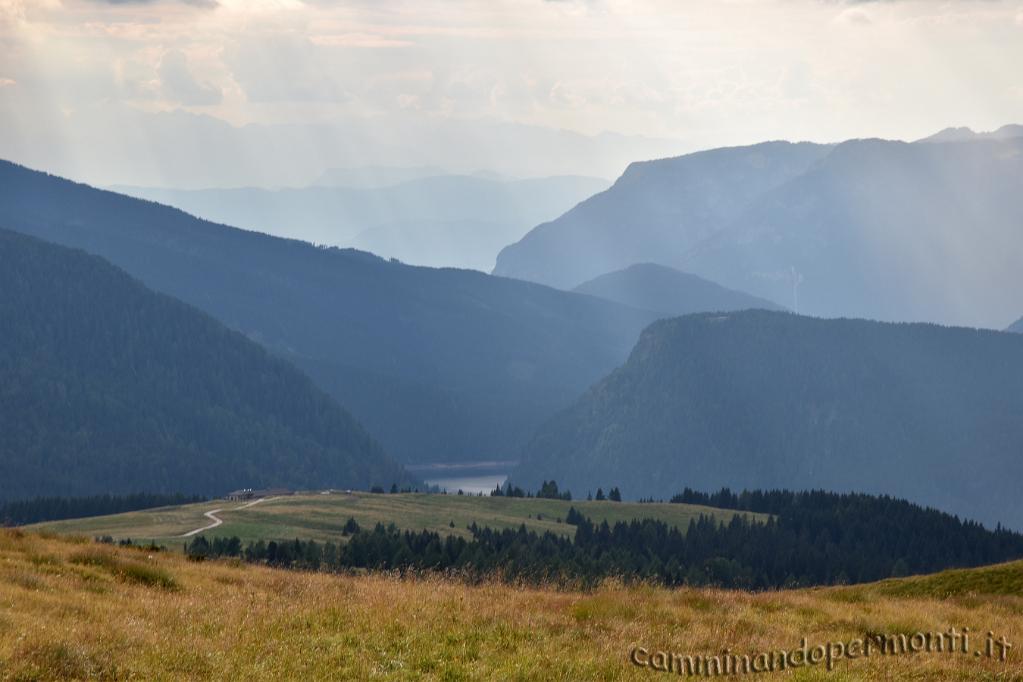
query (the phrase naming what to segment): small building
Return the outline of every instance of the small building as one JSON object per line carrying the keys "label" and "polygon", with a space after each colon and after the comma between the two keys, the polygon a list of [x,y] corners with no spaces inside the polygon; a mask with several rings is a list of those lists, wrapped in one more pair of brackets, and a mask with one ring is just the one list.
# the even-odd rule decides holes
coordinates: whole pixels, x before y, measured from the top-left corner
{"label": "small building", "polygon": [[228,501],[244,501],[262,498],[285,496],[293,495],[294,491],[285,488],[255,489],[248,488],[232,491],[225,496]]}

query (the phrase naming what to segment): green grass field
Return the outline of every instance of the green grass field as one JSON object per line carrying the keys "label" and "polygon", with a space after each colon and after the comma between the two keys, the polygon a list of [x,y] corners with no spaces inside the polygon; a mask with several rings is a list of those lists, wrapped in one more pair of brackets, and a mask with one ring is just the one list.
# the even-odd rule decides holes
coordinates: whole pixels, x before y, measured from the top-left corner
{"label": "green grass field", "polygon": [[352,517],[363,527],[392,523],[406,530],[427,530],[469,537],[469,524],[494,528],[517,528],[522,524],[539,532],[547,531],[567,535],[573,533],[573,527],[563,522],[571,506],[596,521],[616,522],[644,518],[656,519],[685,529],[691,520],[704,513],[728,522],[735,512],[693,505],[659,503],[651,504],[488,497],[427,494],[373,494],[355,493],[306,494],[274,498],[243,508],[244,503],[221,500],[106,516],[38,524],[32,528],[58,533],[157,541],[166,544],[193,530],[212,523],[203,513],[217,509],[223,524],[203,533],[209,537],[238,536],[244,541],[263,539],[291,539],[340,540],[343,523]]}

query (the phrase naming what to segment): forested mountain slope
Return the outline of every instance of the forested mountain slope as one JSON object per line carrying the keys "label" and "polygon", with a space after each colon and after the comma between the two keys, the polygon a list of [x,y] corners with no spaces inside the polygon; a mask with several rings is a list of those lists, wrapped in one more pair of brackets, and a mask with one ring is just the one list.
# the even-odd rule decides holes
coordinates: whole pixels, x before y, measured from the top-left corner
{"label": "forested mountain slope", "polygon": [[657,315],[589,297],[472,271],[411,267],[352,250],[328,249],[206,222],[169,207],[100,190],[0,161],[0,225],[100,255],[157,290],[196,306],[301,367],[365,425],[392,455],[407,462],[498,458],[512,454],[542,421],[576,397],[584,388],[623,361],[641,329]]}
{"label": "forested mountain slope", "polygon": [[921,324],[896,324],[844,319],[827,320],[766,311],[745,311],[727,314],[700,314],[656,322],[646,330],[625,365],[591,388],[574,405],[543,426],[525,450],[519,472],[512,479],[524,485],[551,478],[576,492],[618,485],[627,497],[668,496],[685,486],[700,488],[799,488],[891,494],[993,524],[998,521],[1023,529],[1023,509],[1018,502],[1018,484],[1023,474],[1023,337],[1013,334]]}
{"label": "forested mountain slope", "polygon": [[360,487],[410,480],[353,418],[296,369],[193,307],[152,291],[100,258],[0,229],[0,451],[0,500],[51,495],[178,491],[217,495],[237,487]]}

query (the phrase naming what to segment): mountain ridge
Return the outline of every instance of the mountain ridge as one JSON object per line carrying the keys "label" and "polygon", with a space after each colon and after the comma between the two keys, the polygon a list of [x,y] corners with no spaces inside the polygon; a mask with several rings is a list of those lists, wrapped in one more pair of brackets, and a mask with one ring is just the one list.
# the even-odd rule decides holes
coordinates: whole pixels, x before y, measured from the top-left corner
{"label": "mountain ridge", "polygon": [[[999,329],[1017,308],[1010,284],[1023,279],[1015,265],[1023,253],[1015,228],[1023,218],[1023,198],[1015,188],[1023,168],[1023,138],[924,144],[868,139],[840,143],[802,175],[765,194],[746,207],[740,217],[683,258],[691,272],[754,294],[776,299],[798,287],[798,311],[825,317],[852,317],[890,321],[916,321]],[[986,259],[985,268],[974,264]]]}
{"label": "mountain ridge", "polygon": [[102,256],[151,287],[197,307],[297,365],[376,435],[389,453],[406,462],[500,457],[514,451],[540,422],[572,400],[582,389],[621,362],[653,314],[618,304],[474,271],[407,266],[349,249],[325,248],[203,221],[166,206],[100,190],[4,162],[0,164],[0,225]]}
{"label": "mountain ridge", "polygon": [[626,363],[590,388],[579,400],[543,425],[522,452],[520,466],[512,479],[521,486],[552,478],[576,492],[617,485],[628,497],[667,497],[682,488],[810,488],[890,494],[993,524],[998,521],[1023,528],[1023,512],[1012,503],[1014,482],[1023,474],[1023,463],[1015,455],[1023,447],[1022,400],[1016,387],[1023,382],[1023,338],[999,332],[915,323],[887,323],[848,319],[825,320],[786,313],[753,310],[722,314],[697,314],[654,322],[644,332]]}
{"label": "mountain ridge", "polygon": [[177,207],[195,216],[229,225],[238,225],[272,235],[331,246],[352,247],[415,264],[431,266],[451,265],[490,271],[500,247],[521,237],[534,224],[554,217],[609,184],[603,179],[579,176],[558,176],[522,179],[497,179],[476,175],[445,174],[410,178],[379,186],[360,187],[321,185],[272,189],[246,187],[191,190],[122,186],[110,187],[112,191]]}
{"label": "mountain ridge", "polygon": [[716,150],[633,166],[610,188],[557,219],[541,225],[502,252],[494,272],[569,288],[595,275],[647,261],[672,267],[769,300],[792,302],[791,307],[815,316],[924,321],[999,329],[1019,312],[1010,292],[1023,286],[1023,275],[1016,266],[1023,254],[1015,229],[1023,219],[1023,196],[1018,191],[1018,178],[1023,172],[1023,137],[1010,136],[951,142],[908,143],[876,139],[852,140],[834,145],[772,143]]}
{"label": "mountain ridge", "polygon": [[699,312],[725,312],[753,308],[772,310],[784,310],[781,306],[767,300],[726,288],[708,280],[672,268],[651,263],[639,263],[618,271],[599,276],[576,287],[572,291],[591,295],[639,308],[646,309],[671,316],[676,316]]}
{"label": "mountain ridge", "polygon": [[[594,195],[555,220],[537,226],[518,242],[500,252],[493,274],[517,277],[568,289],[600,275],[640,262],[654,262],[671,267],[670,254],[683,254],[712,233],[716,224],[734,213],[736,201],[724,192],[733,186],[749,200],[801,172],[829,149],[828,145],[776,141],[741,147],[727,147],[650,161],[633,162],[608,190]],[[617,231],[634,227],[650,235],[649,243],[615,242]],[[535,251],[549,240],[548,253]],[[670,195],[670,201],[660,201],[660,195]],[[538,259],[536,263],[529,262],[530,254]],[[637,215],[638,206],[646,208]]]}
{"label": "mountain ridge", "polygon": [[293,367],[193,307],[149,289],[102,258],[0,228],[0,282],[5,295],[0,301],[0,318],[6,331],[0,339],[0,375],[5,388],[0,397],[0,429],[6,434],[0,447],[0,498],[156,491],[220,495],[235,487],[365,487],[411,481],[349,414]]}
{"label": "mountain ridge", "polygon": [[1023,125],[1017,124],[1006,124],[995,130],[984,132],[977,132],[968,127],[952,127],[946,128],[930,136],[917,140],[917,142],[942,142],[984,139],[1004,139],[1023,136]]}

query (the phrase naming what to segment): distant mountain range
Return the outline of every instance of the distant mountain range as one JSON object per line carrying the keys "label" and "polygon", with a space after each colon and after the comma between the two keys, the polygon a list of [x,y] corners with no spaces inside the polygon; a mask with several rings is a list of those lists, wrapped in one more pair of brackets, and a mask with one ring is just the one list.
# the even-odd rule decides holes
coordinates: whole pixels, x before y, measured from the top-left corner
{"label": "distant mountain range", "polygon": [[[507,180],[479,175],[438,175],[417,177],[416,173],[428,173],[431,168],[389,169],[369,169],[365,173],[336,171],[325,175],[316,186],[273,190],[254,188],[183,190],[123,186],[111,188],[122,193],[170,205],[211,221],[240,226],[274,235],[334,246],[350,246],[418,265],[463,267],[491,271],[500,248],[522,237],[536,223],[556,217],[589,196],[608,187],[608,181],[599,178],[566,176],[520,180]],[[351,182],[361,187],[336,186],[335,182]],[[398,182],[379,185],[390,178]]]}
{"label": "distant mountain range", "polygon": [[[474,174],[481,168],[505,177],[522,178],[573,175],[590,175],[605,178],[617,177],[631,161],[684,152],[692,146],[678,140],[611,133],[588,135],[557,128],[493,120],[424,115],[411,111],[394,116],[341,116],[318,122],[231,124],[215,116],[179,109],[168,111],[144,111],[135,106],[105,100],[63,111],[60,126],[76,134],[54,137],[54,122],[45,116],[30,118],[15,115],[15,109],[0,105],[0,157],[101,186],[128,185],[198,189],[217,187],[299,187],[315,183],[335,184],[331,177],[344,176],[347,170],[381,170],[379,179],[402,177],[402,173],[383,169],[442,168],[447,172]],[[404,179],[413,179],[416,174],[404,173]]]}
{"label": "distant mountain range", "polygon": [[518,450],[536,426],[625,359],[642,329],[658,315],[595,298],[472,271],[410,267],[354,250],[330,249],[210,223],[162,205],[103,191],[4,162],[0,164],[0,226],[101,255],[154,289],[198,307],[295,364],[350,411],[380,440],[386,451],[405,462],[501,459]]}
{"label": "distant mountain range", "polygon": [[1023,125],[1009,124],[994,131],[982,132],[976,132],[967,127],[952,127],[944,129],[933,135],[924,138],[919,142],[945,142],[968,141],[986,139],[1003,140],[1012,138],[1023,137]]}
{"label": "distant mountain range", "polygon": [[1023,318],[1022,318],[1007,328],[1007,331],[1012,332],[1019,333],[1023,333]]}
{"label": "distant mountain range", "polygon": [[1017,292],[1023,288],[1023,240],[1019,240],[1019,225],[1023,224],[1023,138],[1021,126],[1008,126],[993,134],[946,132],[924,141],[913,143],[858,139],[835,145],[774,143],[706,151],[675,158],[632,164],[610,189],[594,196],[552,222],[542,224],[500,253],[494,273],[569,289],[599,275],[643,262],[664,264],[813,315],[938,322],[1001,329],[1019,314]]}
{"label": "distant mountain range", "polygon": [[824,320],[765,310],[722,314],[700,314],[656,322],[646,329],[626,364],[592,387],[574,405],[544,425],[525,449],[514,482],[532,487],[551,478],[578,495],[617,484],[627,497],[669,497],[686,485],[700,490],[723,487],[821,489],[891,494],[989,523],[1001,522],[1023,529],[1018,487],[1023,477],[1023,337],[998,332],[920,324],[896,324],[847,319]]}
{"label": "distant mountain range", "polygon": [[0,499],[53,495],[180,491],[218,496],[236,487],[365,487],[411,481],[351,416],[296,369],[192,307],[152,291],[100,258],[0,229],[0,395]]}
{"label": "distant mountain range", "polygon": [[649,263],[634,265],[622,270],[597,277],[574,288],[575,292],[587,294],[671,316],[676,316],[699,312],[752,309],[782,310],[781,306],[767,300],[725,288],[707,280],[663,266]]}
{"label": "distant mountain range", "polygon": [[366,189],[386,187],[406,182],[427,178],[448,175],[456,175],[438,166],[397,166],[371,165],[369,166],[331,168],[326,170],[311,184],[315,186],[342,187],[356,189]]}
{"label": "distant mountain range", "polygon": [[740,216],[745,205],[805,172],[810,165],[827,154],[830,146],[773,142],[750,147],[718,149],[675,158],[631,164],[610,189],[589,198],[559,218],[536,227],[518,242],[500,252],[494,273],[570,289],[590,279],[637,263],[652,262],[675,267],[687,252]]}

